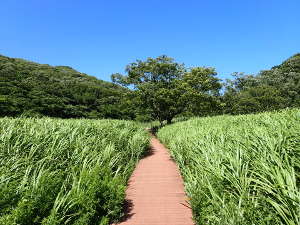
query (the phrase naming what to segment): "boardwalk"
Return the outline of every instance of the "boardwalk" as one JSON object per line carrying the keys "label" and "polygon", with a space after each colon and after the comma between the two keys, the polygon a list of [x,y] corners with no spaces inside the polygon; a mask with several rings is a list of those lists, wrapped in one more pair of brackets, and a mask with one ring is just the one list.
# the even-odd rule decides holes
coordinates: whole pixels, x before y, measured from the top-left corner
{"label": "boardwalk", "polygon": [[126,194],[127,214],[123,222],[119,223],[122,225],[193,225],[192,217],[192,213],[189,207],[187,207],[186,197],[184,190],[183,183],[176,164],[171,159],[167,149],[155,138],[152,138],[151,143],[152,148],[149,155],[140,161],[130,179]]}

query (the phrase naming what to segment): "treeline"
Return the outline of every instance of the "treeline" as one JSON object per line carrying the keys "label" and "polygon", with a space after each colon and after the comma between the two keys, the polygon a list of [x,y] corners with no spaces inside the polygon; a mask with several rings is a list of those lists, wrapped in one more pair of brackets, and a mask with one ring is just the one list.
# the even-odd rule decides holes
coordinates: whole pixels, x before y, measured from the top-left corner
{"label": "treeline", "polygon": [[234,80],[228,80],[224,85],[226,89],[223,97],[223,102],[226,104],[224,113],[239,114],[253,113],[281,109],[289,107],[291,108],[300,106],[300,54],[297,54],[282,63],[281,65],[275,66],[269,70],[261,71],[257,76],[249,75],[245,75],[241,73],[234,73]]}
{"label": "treeline", "polygon": [[216,77],[216,73],[213,68],[197,67],[188,69],[182,64],[177,63],[172,59],[165,56],[154,58],[149,58],[145,61],[138,60],[126,66],[126,75],[116,74],[112,75],[114,83],[106,82],[79,72],[67,66],[53,66],[31,62],[21,59],[11,58],[0,55],[0,116],[44,116],[67,118],[99,118],[132,119],[143,121],[152,120],[171,120],[175,117],[182,116],[201,116],[221,114],[242,114],[268,111],[300,106],[300,54],[297,54],[272,69],[263,71],[256,75],[246,75],[242,73],[233,73],[233,79],[223,82]]}

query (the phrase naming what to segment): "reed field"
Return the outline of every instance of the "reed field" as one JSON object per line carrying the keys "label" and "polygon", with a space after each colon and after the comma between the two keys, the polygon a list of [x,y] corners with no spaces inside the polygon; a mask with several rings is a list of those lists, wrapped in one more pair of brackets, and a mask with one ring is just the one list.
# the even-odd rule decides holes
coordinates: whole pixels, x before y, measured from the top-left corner
{"label": "reed field", "polygon": [[62,224],[87,225],[91,224],[102,225],[118,220],[122,215],[126,184],[137,162],[142,156],[149,145],[149,137],[143,127],[133,122],[112,120],[80,120],[43,119],[30,119],[20,118],[16,119],[2,118],[0,122],[0,225],[29,224],[55,225]]}
{"label": "reed field", "polygon": [[202,118],[196,118],[164,127],[158,133],[159,138],[170,150],[172,156],[177,163],[184,179],[186,189],[196,222],[200,225],[206,224],[239,225],[277,224],[300,225],[300,110],[295,109],[271,113],[271,112],[252,115],[228,116],[222,116]]}

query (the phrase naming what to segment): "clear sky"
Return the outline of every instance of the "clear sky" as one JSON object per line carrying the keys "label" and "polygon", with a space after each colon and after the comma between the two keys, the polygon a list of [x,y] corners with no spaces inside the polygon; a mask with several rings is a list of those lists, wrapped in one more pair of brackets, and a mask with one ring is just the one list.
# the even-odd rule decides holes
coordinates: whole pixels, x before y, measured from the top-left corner
{"label": "clear sky", "polygon": [[219,78],[227,78],[233,72],[244,72],[254,74],[263,69],[267,69],[280,63],[287,58],[300,51],[300,0],[146,0],[9,0],[1,0],[0,9],[0,54],[53,65],[66,65],[104,80],[110,80],[110,75],[115,72],[123,72],[126,65],[138,59],[144,59],[165,54],[174,58],[179,62],[183,62],[188,66],[208,66],[215,67],[219,74]]}

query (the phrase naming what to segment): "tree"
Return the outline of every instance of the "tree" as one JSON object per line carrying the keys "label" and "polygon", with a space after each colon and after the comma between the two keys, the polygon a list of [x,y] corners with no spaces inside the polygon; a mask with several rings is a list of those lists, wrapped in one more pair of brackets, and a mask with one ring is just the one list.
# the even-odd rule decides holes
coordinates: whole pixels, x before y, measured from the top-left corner
{"label": "tree", "polygon": [[258,76],[262,84],[272,86],[279,91],[281,96],[285,99],[284,102],[285,107],[300,107],[300,54],[296,54],[285,61],[281,64],[277,66],[275,66],[271,69],[262,71]]}
{"label": "tree", "polygon": [[207,101],[209,96],[212,97],[217,95],[221,85],[218,78],[213,77],[217,74],[213,68],[203,68],[199,67],[188,70],[183,65],[176,62],[171,58],[164,55],[156,58],[149,58],[145,61],[139,60],[126,66],[126,75],[118,74],[112,74],[112,82],[131,87],[141,103],[140,106],[144,111],[150,112],[152,118],[160,121],[161,125],[166,119],[167,123],[171,123],[172,119],[177,115],[187,110],[192,109],[196,105],[203,102],[203,100]]}
{"label": "tree", "polygon": [[283,62],[283,63],[268,70],[261,71],[257,76],[249,75],[245,75],[242,73],[233,73],[234,80],[228,80],[225,85],[226,89],[223,100],[226,105],[225,113],[239,114],[252,113],[275,110],[290,107],[300,107],[300,54],[297,54],[292,57]]}
{"label": "tree", "polygon": [[219,91],[222,86],[219,79],[215,77],[217,74],[214,68],[198,67],[194,67],[184,74],[183,80],[183,84],[185,88],[185,100],[184,102],[186,111],[190,112],[196,116],[202,116],[213,115],[218,114],[221,108],[222,104]]}

